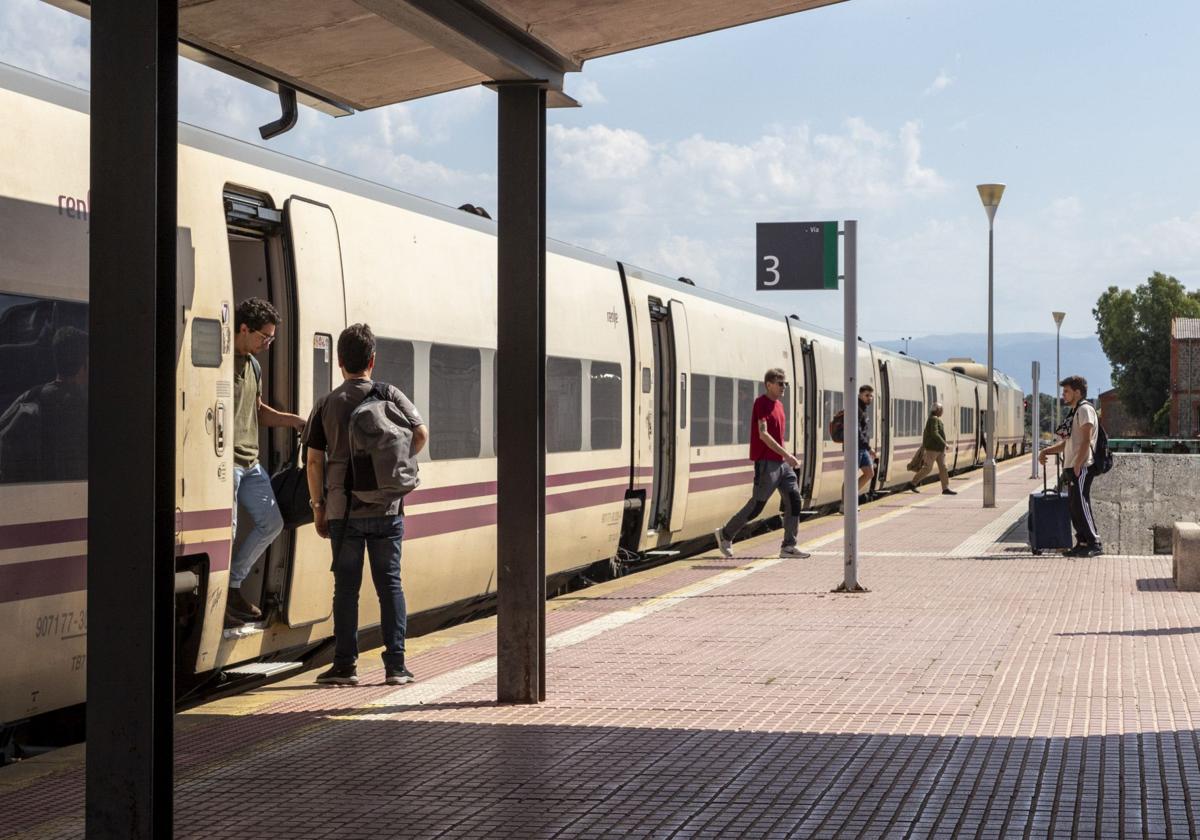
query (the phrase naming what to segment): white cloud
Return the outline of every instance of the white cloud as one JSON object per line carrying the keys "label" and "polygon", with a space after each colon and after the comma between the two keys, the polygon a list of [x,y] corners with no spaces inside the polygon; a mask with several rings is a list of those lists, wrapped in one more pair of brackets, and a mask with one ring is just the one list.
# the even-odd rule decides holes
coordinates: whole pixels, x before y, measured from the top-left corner
{"label": "white cloud", "polygon": [[951,76],[943,69],[935,78],[928,87],[925,88],[923,95],[928,96],[939,94],[955,83],[955,78]]}
{"label": "white cloud", "polygon": [[0,6],[0,58],[6,63],[77,86],[86,87],[90,78],[90,47],[89,24],[85,19],[35,0],[5,0]]}
{"label": "white cloud", "polygon": [[607,99],[604,95],[595,81],[591,79],[582,78],[571,95],[583,105],[598,105],[607,103]]}

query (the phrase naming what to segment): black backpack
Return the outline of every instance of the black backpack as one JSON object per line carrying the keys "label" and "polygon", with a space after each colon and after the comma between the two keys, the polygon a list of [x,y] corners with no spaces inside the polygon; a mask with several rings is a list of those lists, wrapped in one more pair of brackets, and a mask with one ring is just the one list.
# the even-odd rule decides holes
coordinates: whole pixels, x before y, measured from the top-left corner
{"label": "black backpack", "polygon": [[1113,455],[1108,445],[1108,436],[1097,415],[1098,434],[1096,445],[1093,452],[1093,473],[1101,475],[1111,471],[1114,462]]}

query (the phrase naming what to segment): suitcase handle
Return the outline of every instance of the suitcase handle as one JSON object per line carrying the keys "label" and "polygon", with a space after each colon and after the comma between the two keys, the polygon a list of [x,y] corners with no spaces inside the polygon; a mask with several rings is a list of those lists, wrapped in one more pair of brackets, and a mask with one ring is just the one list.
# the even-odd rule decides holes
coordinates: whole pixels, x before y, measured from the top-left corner
{"label": "suitcase handle", "polygon": [[[1056,490],[1062,486],[1061,463],[1059,453],[1055,453],[1054,457],[1056,468]],[[1042,469],[1043,485],[1043,495],[1048,494],[1047,477],[1048,470]]]}

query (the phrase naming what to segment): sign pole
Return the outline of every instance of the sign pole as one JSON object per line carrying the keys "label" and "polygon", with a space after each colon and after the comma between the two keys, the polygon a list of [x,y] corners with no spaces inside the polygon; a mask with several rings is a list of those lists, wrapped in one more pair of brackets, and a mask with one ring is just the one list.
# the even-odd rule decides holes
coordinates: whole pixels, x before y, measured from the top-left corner
{"label": "sign pole", "polygon": [[1032,453],[1032,465],[1031,478],[1035,479],[1039,477],[1040,425],[1040,394],[1039,390],[1040,362],[1036,360],[1032,362],[1033,401],[1031,417]]}
{"label": "sign pole", "polygon": [[843,428],[844,450],[843,502],[844,520],[844,581],[836,591],[847,592],[865,591],[858,582],[858,471],[859,451],[858,428],[857,322],[856,220],[846,220],[844,224],[844,351]]}
{"label": "sign pole", "polygon": [[[856,251],[857,221],[846,220],[839,235],[837,221],[774,223],[757,223],[756,228],[757,266],[756,275],[756,290],[837,290],[839,278],[844,280],[844,358],[843,425],[844,483],[843,496],[845,561],[844,580],[836,592],[866,592],[857,578],[858,474],[857,286]],[[844,276],[838,278],[838,235],[843,236]],[[805,383],[811,389],[814,383]]]}

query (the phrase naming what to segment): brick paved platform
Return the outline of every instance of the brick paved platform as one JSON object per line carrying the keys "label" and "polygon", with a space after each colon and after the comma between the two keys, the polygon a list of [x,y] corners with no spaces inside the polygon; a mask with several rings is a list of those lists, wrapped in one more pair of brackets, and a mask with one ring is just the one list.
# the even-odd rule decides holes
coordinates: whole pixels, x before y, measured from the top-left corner
{"label": "brick paved platform", "polygon": [[[177,837],[262,838],[951,837],[1177,838],[1197,836],[1200,819],[1200,595],[1173,590],[1169,557],[1034,558],[1025,547],[1022,514],[1031,483],[1025,460],[1001,468],[996,509],[981,510],[978,473],[955,480],[958,497],[902,494],[864,508],[860,580],[872,590],[863,596],[830,594],[840,577],[840,516],[809,521],[801,534],[814,558],[779,560],[777,534],[738,544],[736,558],[696,557],[556,600],[549,613],[549,702],[536,707],[495,706],[494,621],[479,622],[413,641],[410,663],[420,682],[397,689],[382,685],[382,671],[369,669],[354,689],[313,689],[312,674],[182,714],[177,739]],[[0,837],[73,838],[82,836],[82,748],[0,770]]]}

